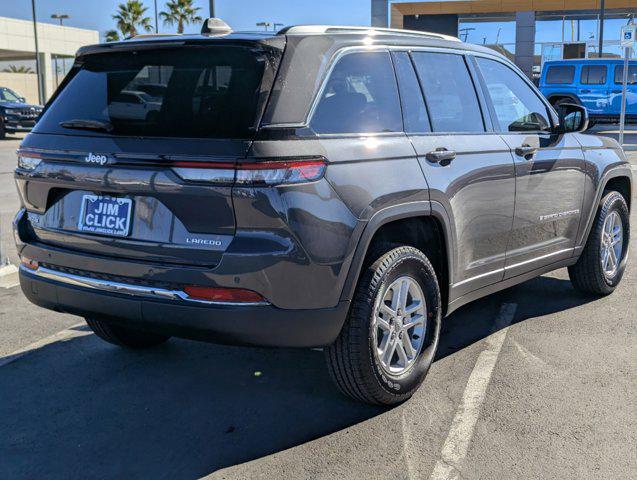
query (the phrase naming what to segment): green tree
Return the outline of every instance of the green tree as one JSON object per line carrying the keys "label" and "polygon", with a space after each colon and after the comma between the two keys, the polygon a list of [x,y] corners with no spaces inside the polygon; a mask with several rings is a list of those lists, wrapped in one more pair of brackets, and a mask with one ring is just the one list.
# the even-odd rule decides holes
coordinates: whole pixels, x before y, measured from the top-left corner
{"label": "green tree", "polygon": [[114,29],[105,32],[105,39],[107,42],[120,41],[121,39],[120,35],[118,31]]}
{"label": "green tree", "polygon": [[[126,3],[119,3],[117,12],[112,17],[116,22],[117,28],[121,33],[121,37],[126,38],[135,37],[138,33],[138,29],[142,29],[148,32],[152,31],[151,18],[145,15],[147,9],[140,0],[127,0]],[[112,32],[110,30],[107,35]]]}
{"label": "green tree", "polygon": [[166,3],[167,11],[163,11],[159,14],[165,25],[177,25],[177,32],[181,34],[184,30],[184,26],[193,23],[201,22],[202,18],[196,13],[201,9],[193,6],[193,0],[171,0]]}
{"label": "green tree", "polygon": [[3,72],[18,73],[33,73],[33,71],[31,67],[23,66],[10,65],[2,71],[5,71]]}

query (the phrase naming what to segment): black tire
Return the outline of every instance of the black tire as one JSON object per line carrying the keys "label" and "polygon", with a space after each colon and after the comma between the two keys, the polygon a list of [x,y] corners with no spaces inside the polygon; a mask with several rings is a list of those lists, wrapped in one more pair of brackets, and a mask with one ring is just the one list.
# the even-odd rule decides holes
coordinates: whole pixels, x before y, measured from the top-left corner
{"label": "black tire", "polygon": [[551,103],[557,109],[559,105],[564,104],[576,104],[581,105],[581,102],[578,101],[572,98],[564,97],[553,100]]}
{"label": "black tire", "polygon": [[137,330],[106,322],[102,320],[86,318],[85,321],[94,333],[103,340],[109,343],[122,347],[136,349],[140,349],[152,347],[159,345],[167,341],[170,337],[154,333]]}
{"label": "black tire", "polygon": [[[629,211],[624,197],[616,191],[610,191],[605,193],[600,203],[596,217],[585,246],[576,264],[568,268],[569,276],[574,288],[585,294],[606,295],[612,293],[621,280],[626,266],[626,255],[630,238]],[[611,276],[606,275],[601,265],[602,257],[601,245],[604,223],[610,212],[617,212],[623,224],[623,242],[621,255],[617,271]]]}
{"label": "black tire", "polygon": [[[401,246],[384,252],[363,272],[355,293],[349,315],[335,343],[324,350],[331,377],[343,393],[357,400],[376,405],[393,405],[407,400],[417,389],[424,379],[433,361],[439,341],[441,318],[441,298],[438,283],[434,269],[428,258],[418,249],[407,246]],[[402,276],[407,276],[416,281],[422,291],[426,304],[424,340],[420,351],[413,363],[404,373],[394,376],[387,373],[381,366],[376,357],[372,320],[377,299],[383,296],[392,282]]]}
{"label": "black tire", "polygon": [[3,123],[0,119],[0,140],[2,140],[6,138],[6,131],[4,125],[4,121]]}

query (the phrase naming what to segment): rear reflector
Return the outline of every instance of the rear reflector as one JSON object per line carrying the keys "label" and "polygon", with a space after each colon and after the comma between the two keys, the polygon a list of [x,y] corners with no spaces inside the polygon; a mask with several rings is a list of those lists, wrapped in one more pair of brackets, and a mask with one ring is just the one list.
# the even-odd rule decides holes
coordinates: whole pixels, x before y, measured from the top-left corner
{"label": "rear reflector", "polygon": [[39,266],[38,262],[33,260],[26,257],[22,257],[21,260],[21,264],[26,268],[33,271],[38,270]]}
{"label": "rear reflector", "polygon": [[298,160],[284,161],[259,161],[252,163],[240,163],[233,167],[228,164],[213,162],[209,163],[201,162],[177,162],[173,163],[173,169],[180,178],[189,181],[230,184],[257,186],[265,186],[295,184],[317,181],[323,177],[327,164],[324,159],[311,158]]}
{"label": "rear reflector", "polygon": [[192,299],[216,302],[235,303],[264,303],[265,299],[257,293],[251,290],[232,288],[225,288],[198,286],[187,286],[182,290]]}

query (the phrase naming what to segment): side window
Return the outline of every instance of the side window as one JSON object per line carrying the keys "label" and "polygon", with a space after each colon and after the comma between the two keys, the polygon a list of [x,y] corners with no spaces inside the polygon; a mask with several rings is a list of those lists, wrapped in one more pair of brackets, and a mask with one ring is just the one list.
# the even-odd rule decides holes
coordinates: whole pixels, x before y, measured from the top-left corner
{"label": "side window", "polygon": [[403,114],[405,133],[416,133],[431,132],[431,128],[421,89],[410,58],[408,52],[394,52],[392,55],[398,80],[399,90]]}
{"label": "side window", "polygon": [[420,52],[413,52],[413,57],[417,73],[422,86],[430,116],[431,125],[434,132],[485,132],[484,124],[474,85],[463,56],[455,54]]}
{"label": "side window", "polygon": [[559,65],[557,66],[549,66],[547,71],[546,78],[546,84],[569,84],[573,83],[575,68],[574,66]]}
{"label": "side window", "polygon": [[606,83],[607,67],[604,65],[586,65],[582,67],[581,77],[580,80],[582,84],[593,85],[600,85]]}
{"label": "side window", "polygon": [[[633,84],[637,84],[637,65],[629,65],[628,74],[628,79],[627,84],[631,85]],[[619,65],[615,67],[614,84],[623,84],[623,65]]]}
{"label": "side window", "polygon": [[366,133],[399,132],[403,130],[400,103],[393,66],[388,52],[362,52],[348,54],[341,58],[335,66],[325,86],[313,117],[310,122],[310,126],[316,133]]}
{"label": "side window", "polygon": [[550,130],[550,126],[546,106],[526,82],[513,70],[500,62],[479,57],[475,57],[486,84],[501,131],[505,132],[534,131]]}

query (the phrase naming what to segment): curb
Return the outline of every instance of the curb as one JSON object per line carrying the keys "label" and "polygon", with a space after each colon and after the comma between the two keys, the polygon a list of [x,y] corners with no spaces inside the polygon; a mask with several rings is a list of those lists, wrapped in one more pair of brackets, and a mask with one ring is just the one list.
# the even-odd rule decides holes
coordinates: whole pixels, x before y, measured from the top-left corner
{"label": "curb", "polygon": [[10,264],[0,267],[0,288],[8,289],[15,286],[19,284],[18,273],[18,268],[15,266]]}

